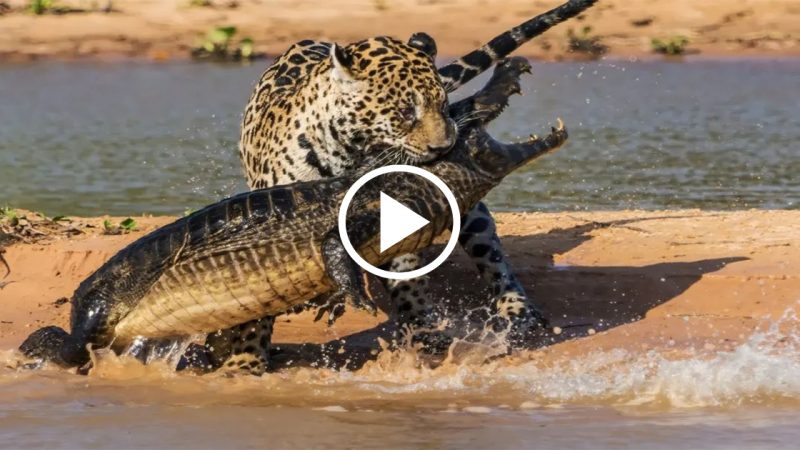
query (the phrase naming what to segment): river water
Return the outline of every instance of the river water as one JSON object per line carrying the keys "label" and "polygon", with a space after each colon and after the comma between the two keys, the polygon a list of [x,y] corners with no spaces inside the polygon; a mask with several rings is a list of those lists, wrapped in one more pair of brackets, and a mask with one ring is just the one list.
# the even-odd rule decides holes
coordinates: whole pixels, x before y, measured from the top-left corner
{"label": "river water", "polygon": [[[51,369],[35,372],[16,370],[16,355],[0,350],[0,448],[380,448],[724,448],[795,448],[800,440],[800,342],[796,315],[790,314],[731,349],[710,352],[684,348],[681,357],[653,351],[623,349],[542,363],[535,353],[483,363],[450,362],[428,369],[412,353],[384,353],[355,372],[293,367],[253,379],[179,374],[158,364],[145,367],[123,359],[104,357],[91,377]],[[800,202],[800,61],[697,61],[681,64],[661,62],[538,63],[523,84],[524,93],[493,126],[494,135],[507,140],[546,130],[560,115],[572,131],[569,147],[510,177],[489,196],[495,209],[544,210],[701,208],[708,209],[797,208]],[[35,63],[0,67],[0,204],[69,215],[161,213],[180,214],[244,189],[235,147],[240,112],[262,68],[189,64],[81,63]]]}
{"label": "river water", "polygon": [[[545,133],[560,115],[572,133],[570,143],[562,151],[510,176],[488,199],[496,209],[544,210],[704,208],[709,209],[797,208],[800,203],[800,69],[799,61],[697,61],[689,63],[652,62],[534,63],[534,73],[523,80],[524,97],[517,97],[493,127],[496,137],[508,140]],[[245,67],[186,63],[162,65],[125,63],[37,63],[0,67],[0,203],[60,215],[182,213],[244,189],[236,148],[238,124],[251,88],[263,68],[262,64]],[[460,96],[478,87],[479,80],[462,89]]]}

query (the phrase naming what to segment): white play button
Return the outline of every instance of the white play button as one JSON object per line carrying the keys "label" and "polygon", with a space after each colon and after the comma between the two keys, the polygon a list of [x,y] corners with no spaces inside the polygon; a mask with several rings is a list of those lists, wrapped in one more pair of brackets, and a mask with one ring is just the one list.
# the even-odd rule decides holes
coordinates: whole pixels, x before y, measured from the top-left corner
{"label": "white play button", "polygon": [[408,236],[426,225],[429,221],[386,194],[380,191],[380,251],[381,253]]}
{"label": "white play button", "polygon": [[[432,173],[418,167],[403,165],[391,165],[378,168],[366,173],[353,183],[344,196],[341,203],[337,222],[339,235],[343,246],[351,258],[366,271],[383,278],[399,280],[415,278],[429,273],[444,262],[457,245],[460,232],[460,211],[456,197],[443,181]],[[450,236],[442,252],[432,261],[423,267],[403,272],[394,272],[382,269],[365,260],[355,249],[348,236],[347,225],[348,209],[357,192],[368,182],[380,176],[396,172],[412,174],[420,177],[432,184],[444,195],[449,206],[452,226]],[[426,219],[383,192],[380,192],[380,227],[379,252],[382,253],[411,234],[428,224],[430,219]]]}

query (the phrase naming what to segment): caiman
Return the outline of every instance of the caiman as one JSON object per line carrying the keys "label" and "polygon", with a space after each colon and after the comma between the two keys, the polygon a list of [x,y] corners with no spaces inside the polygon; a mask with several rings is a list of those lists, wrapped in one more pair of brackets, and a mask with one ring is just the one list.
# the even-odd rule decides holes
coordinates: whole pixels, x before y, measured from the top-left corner
{"label": "caiman", "polygon": [[[367,163],[364,171],[333,179],[293,184],[239,194],[209,206],[150,233],[120,251],[80,284],[71,299],[71,333],[52,325],[33,332],[19,348],[28,357],[51,361],[66,367],[82,366],[90,361],[90,349],[108,347],[120,353],[138,339],[157,340],[178,339],[228,328],[256,318],[283,313],[312,299],[326,298],[329,305],[346,301],[361,307],[372,308],[364,289],[360,270],[346,253],[338,236],[337,221],[339,206],[350,185],[371,166]],[[423,167],[440,178],[453,190],[462,214],[469,210],[509,173],[532,160],[560,147],[568,137],[562,122],[545,137],[512,144],[499,143],[486,132],[485,125],[503,110],[510,95],[519,91],[518,75],[531,68],[524,59],[512,58],[499,64],[487,86],[471,97],[450,105],[450,115],[460,120],[459,135],[453,150],[441,159]],[[417,252],[433,244],[434,239],[450,227],[452,219],[446,200],[433,185],[407,173],[390,173],[363,187],[347,211],[347,233],[354,247],[371,264],[378,266],[399,255]],[[426,226],[382,253],[379,249],[379,197],[380,190],[430,221]]]}

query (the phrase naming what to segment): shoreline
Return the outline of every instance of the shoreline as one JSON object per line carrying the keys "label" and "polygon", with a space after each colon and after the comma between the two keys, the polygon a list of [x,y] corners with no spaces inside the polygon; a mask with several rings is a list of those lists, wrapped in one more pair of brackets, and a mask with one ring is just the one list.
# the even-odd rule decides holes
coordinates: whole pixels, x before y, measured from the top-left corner
{"label": "shoreline", "polygon": [[[228,7],[229,2],[212,1],[210,7],[190,7],[187,0],[118,0],[113,2],[115,12],[87,12],[37,16],[23,10],[25,1],[11,0],[12,11],[0,15],[0,25],[6,32],[0,38],[0,62],[18,62],[35,60],[164,61],[189,59],[189,50],[199,42],[205,33],[216,26],[230,25],[238,27],[237,38],[248,36],[254,40],[255,50],[273,56],[281,54],[290,44],[306,38],[330,40],[345,43],[380,34],[404,37],[422,29],[437,39],[440,55],[461,55],[509,28],[560,3],[560,1],[491,0],[437,0],[433,1],[401,0],[368,1],[360,0],[339,0],[327,3],[282,1],[266,3],[262,1],[237,2],[235,8]],[[725,0],[708,5],[688,0],[677,0],[664,5],[638,0],[604,0],[577,19],[559,25],[521,48],[516,54],[539,60],[586,60],[581,55],[567,53],[567,30],[592,26],[591,37],[597,37],[609,48],[608,59],[661,59],[665,57],[653,53],[650,44],[652,38],[689,37],[687,57],[800,58],[800,33],[796,28],[800,15],[800,9],[789,0],[767,0],[754,5]],[[87,7],[87,2],[79,0],[62,0],[56,3],[64,6]]]}
{"label": "shoreline", "polygon": [[[609,54],[596,59],[587,59],[565,55],[560,58],[550,58],[535,54],[528,55],[522,50],[514,53],[515,56],[521,56],[534,63],[586,63],[605,64],[612,63],[647,64],[660,62],[679,64],[716,63],[734,64],[750,62],[755,63],[794,63],[800,61],[800,51],[795,54],[695,54],[675,57],[651,54],[646,54],[631,56]],[[60,64],[90,64],[107,65],[123,64],[146,65],[184,64],[215,65],[228,66],[232,67],[258,65],[266,67],[279,55],[268,55],[263,58],[245,62],[227,61],[201,61],[192,59],[188,57],[163,60],[152,59],[144,55],[134,56],[123,56],[115,55],[65,57],[55,56],[10,58],[5,61],[0,53],[0,68],[37,64],[55,63]],[[444,63],[457,59],[458,56],[438,54],[436,63]]]}
{"label": "shoreline", "polygon": [[[800,211],[777,210],[719,211],[680,210],[668,211],[567,212],[561,213],[497,213],[498,228],[518,276],[554,324],[566,331],[554,339],[564,342],[516,355],[527,360],[554,361],[598,351],[624,349],[633,351],[658,350],[677,357],[692,349],[710,353],[734,348],[800,304],[800,229],[791,225],[800,222]],[[72,219],[82,233],[68,237],[59,235],[40,243],[16,243],[5,248],[4,258],[12,271],[5,278],[5,268],[0,264],[0,309],[0,349],[14,349],[34,329],[51,324],[67,327],[70,307],[62,298],[69,297],[80,282],[123,246],[175,218],[169,217],[136,217],[140,230],[120,235],[103,235],[102,218]],[[274,342],[305,349],[297,344],[343,341],[357,350],[374,350],[387,314],[370,315],[350,310],[331,329],[313,321],[312,312],[278,320]],[[483,303],[486,292],[476,288],[476,275],[462,252],[457,251],[432,275],[433,299],[447,305],[449,315]],[[386,310],[385,299],[378,302]]]}

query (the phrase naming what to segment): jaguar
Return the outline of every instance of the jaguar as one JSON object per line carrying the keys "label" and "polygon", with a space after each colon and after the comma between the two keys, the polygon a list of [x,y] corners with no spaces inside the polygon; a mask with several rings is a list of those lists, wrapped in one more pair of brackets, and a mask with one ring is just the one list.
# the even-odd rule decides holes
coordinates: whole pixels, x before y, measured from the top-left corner
{"label": "jaguar", "polygon": [[[437,51],[436,42],[425,33],[415,33],[406,42],[387,36],[373,37],[346,45],[309,40],[295,43],[265,71],[256,85],[243,114],[239,150],[248,185],[253,190],[295,182],[319,180],[342,175],[361,167],[366,159],[376,163],[372,155],[381,154],[380,164],[419,164],[431,161],[445,154],[457,139],[459,122],[470,117],[453,118],[448,115],[448,95],[494,65],[534,37],[590,8],[598,0],[571,0],[497,36],[481,47],[437,69],[435,62]],[[492,296],[488,306],[492,316],[519,332],[511,334],[512,340],[523,340],[527,330],[542,328],[547,322],[515,277],[497,235],[495,223],[485,204],[479,202],[463,219],[459,242],[474,262],[482,278],[491,286]],[[398,328],[402,330],[432,328],[440,319],[428,297],[428,280],[424,278],[402,281],[387,280]],[[260,333],[244,333],[239,330],[272,330],[274,317],[266,317],[233,329],[210,334],[206,345],[214,353],[214,346],[232,347],[237,356],[229,360],[233,367],[247,366],[249,359],[264,360],[265,350],[257,344],[264,340]],[[386,265],[391,271],[406,271],[416,268],[421,262],[417,255],[404,255]],[[329,323],[344,309],[341,304],[330,308]]]}

